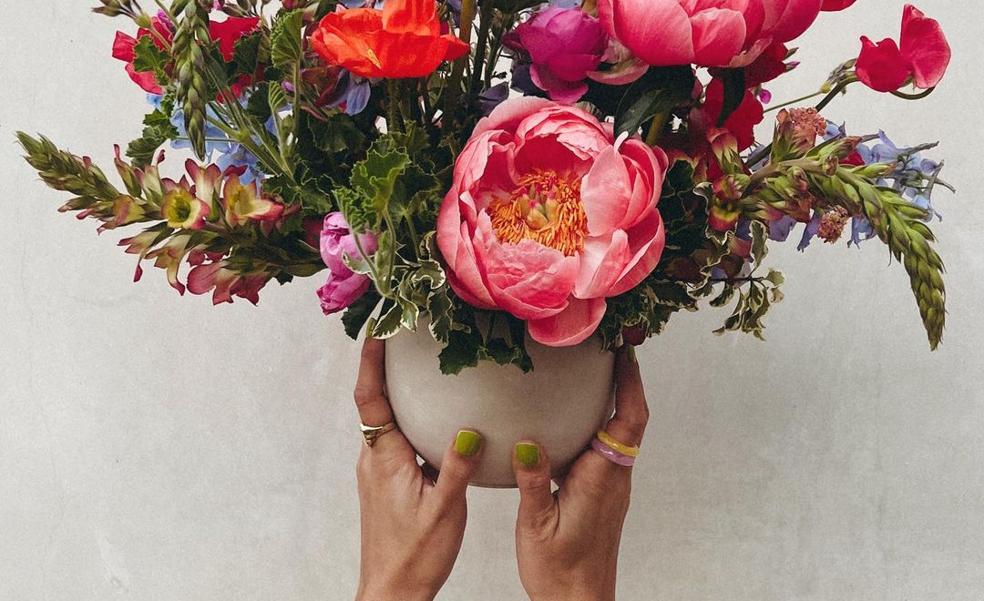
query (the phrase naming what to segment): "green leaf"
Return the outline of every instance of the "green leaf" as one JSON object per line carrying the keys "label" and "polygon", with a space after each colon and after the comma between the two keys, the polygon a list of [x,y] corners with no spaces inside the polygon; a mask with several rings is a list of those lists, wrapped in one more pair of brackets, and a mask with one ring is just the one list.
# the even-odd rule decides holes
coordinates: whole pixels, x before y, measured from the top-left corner
{"label": "green leaf", "polygon": [[400,330],[403,323],[404,313],[404,309],[397,303],[383,303],[383,314],[377,319],[371,321],[369,327],[372,337],[379,339],[387,339],[397,334]]}
{"label": "green leaf", "polygon": [[768,252],[767,241],[768,243],[768,227],[760,221],[752,220],[750,226],[752,236],[751,255],[753,262],[753,266],[756,268],[760,267]]}
{"label": "green leaf", "polygon": [[[155,153],[165,142],[178,137],[179,132],[172,124],[168,115],[162,110],[157,110],[144,117],[144,127],[141,137],[130,142],[125,153],[132,161],[134,167],[139,168],[145,167],[152,162]],[[165,103],[161,107],[170,110],[169,105]]]}
{"label": "green leaf", "polygon": [[148,35],[140,38],[134,47],[134,59],[133,66],[135,71],[140,72],[153,72],[158,85],[167,86],[170,82],[170,78],[167,73],[167,67],[170,61],[170,56],[164,51],[160,49],[154,44],[152,36]]}
{"label": "green leaf", "polygon": [[303,10],[293,10],[279,15],[273,26],[271,37],[271,61],[274,66],[283,69],[292,69],[295,64],[299,63],[302,53]]}
{"label": "green leaf", "polygon": [[339,112],[332,115],[325,121],[317,119],[307,119],[306,122],[312,136],[312,140],[316,148],[327,153],[333,154],[362,148],[366,141],[366,136],[358,127],[353,119],[344,113]]}
{"label": "green leaf", "polygon": [[262,48],[265,37],[262,31],[258,31],[252,34],[247,35],[239,39],[236,43],[232,62],[234,75],[253,75],[257,70],[261,62]]}
{"label": "green leaf", "polygon": [[258,123],[266,123],[269,119],[271,115],[269,93],[270,87],[269,83],[264,82],[256,86],[247,103],[246,110],[249,115],[255,118]]}
{"label": "green leaf", "polygon": [[721,80],[724,86],[724,96],[722,109],[721,113],[718,117],[717,126],[722,128],[726,121],[739,107],[745,98],[746,92],[745,81],[746,83],[745,71],[742,67],[737,69],[723,69],[714,76]]}
{"label": "green leaf", "polygon": [[615,114],[615,133],[616,137],[624,133],[635,134],[645,122],[659,115],[666,115],[676,107],[691,100],[695,76],[689,67],[668,67],[666,68],[652,69],[645,75],[627,88]]}

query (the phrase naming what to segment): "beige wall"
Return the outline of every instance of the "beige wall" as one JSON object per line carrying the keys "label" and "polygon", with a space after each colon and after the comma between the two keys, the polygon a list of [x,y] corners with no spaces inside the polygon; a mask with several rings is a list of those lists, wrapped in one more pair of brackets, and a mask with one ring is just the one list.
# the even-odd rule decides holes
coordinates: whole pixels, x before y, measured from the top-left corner
{"label": "beige wall", "polygon": [[[63,197],[44,188],[19,159],[12,130],[39,131],[108,165],[113,145],[138,135],[143,98],[108,54],[116,24],[87,12],[84,1],[4,2],[0,30],[0,208],[0,601],[182,601],[315,600],[352,598],[357,566],[357,510],[352,466],[359,445],[350,397],[357,348],[343,339],[339,322],[320,317],[312,281],[266,290],[259,310],[242,303],[213,309],[205,298],[178,298],[155,269],[137,286],[129,282],[135,262],[114,247],[115,233],[96,238],[92,226],[54,212]],[[979,600],[984,596],[984,324],[979,313],[984,292],[983,217],[977,158],[984,126],[981,52],[984,4],[957,0],[921,0],[922,8],[940,18],[954,46],[955,61],[941,89],[925,102],[909,103],[856,88],[827,114],[861,132],[887,127],[901,144],[938,139],[959,196],[939,195],[941,250],[949,265],[950,316],[947,342],[939,353],[928,352],[904,275],[876,242],[859,251],[817,246],[800,255],[789,243],[770,257],[788,273],[787,300],[770,315],[767,343],[709,334],[726,315],[713,311],[678,317],[667,334],[641,351],[654,416],[624,542],[620,587],[622,601]],[[471,520],[458,566],[441,599],[502,600],[522,599],[511,551],[515,493],[472,491]],[[858,35],[897,36],[902,0],[860,0],[854,10],[827,17],[803,39],[802,69],[773,87],[777,101],[807,92],[835,62],[856,52]]]}

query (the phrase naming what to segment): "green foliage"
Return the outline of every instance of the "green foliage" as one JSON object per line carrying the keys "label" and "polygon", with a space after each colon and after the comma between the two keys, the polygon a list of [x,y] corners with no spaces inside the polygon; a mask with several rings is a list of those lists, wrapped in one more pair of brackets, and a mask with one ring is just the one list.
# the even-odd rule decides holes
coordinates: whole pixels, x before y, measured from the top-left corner
{"label": "green foliage", "polygon": [[173,101],[166,96],[161,107],[144,117],[144,127],[141,137],[130,142],[126,151],[126,156],[132,160],[134,167],[142,168],[148,165],[152,161],[157,149],[167,141],[177,138],[179,134],[178,130],[172,124],[169,116],[173,109]]}
{"label": "green foliage", "polygon": [[270,57],[273,65],[279,69],[289,70],[299,63],[302,51],[303,10],[293,10],[280,13],[275,20],[272,28]]}
{"label": "green foliage", "polygon": [[654,68],[641,78],[627,87],[615,112],[615,130],[616,136],[626,132],[633,134],[637,132],[643,124],[660,115],[668,115],[675,107],[690,101],[694,85],[694,76],[692,71],[689,67],[676,67]]}
{"label": "green foliage", "polygon": [[262,29],[252,34],[243,37],[236,42],[231,68],[233,77],[243,75],[251,75],[255,73],[260,65],[269,61],[270,55],[270,39]]}
{"label": "green foliage", "polygon": [[455,313],[455,322],[461,325],[461,329],[452,330],[448,343],[439,355],[440,369],[446,375],[458,374],[467,367],[476,367],[481,360],[490,360],[500,365],[514,365],[526,373],[532,371],[534,367],[526,348],[525,323],[507,313],[482,311],[460,307]]}
{"label": "green foliage", "polygon": [[166,52],[158,48],[155,44],[152,36],[148,35],[140,38],[134,47],[134,60],[133,64],[134,68],[137,72],[150,72],[154,73],[157,83],[162,86],[167,86],[170,82],[170,77],[167,71],[171,58]]}

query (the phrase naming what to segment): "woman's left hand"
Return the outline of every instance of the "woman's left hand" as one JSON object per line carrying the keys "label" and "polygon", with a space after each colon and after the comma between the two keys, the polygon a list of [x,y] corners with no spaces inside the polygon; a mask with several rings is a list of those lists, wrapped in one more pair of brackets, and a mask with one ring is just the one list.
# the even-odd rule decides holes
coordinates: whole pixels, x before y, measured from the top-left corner
{"label": "woman's left hand", "polygon": [[[361,570],[357,601],[431,601],[449,577],[461,546],[466,520],[466,489],[480,456],[481,436],[472,430],[462,430],[448,448],[439,475],[418,466],[416,454],[401,432],[394,430],[381,435],[372,447],[364,446],[359,458],[357,471],[361,514]],[[368,339],[363,348],[360,369],[354,395],[362,423],[367,426],[383,426],[393,421],[394,417],[386,395],[385,378],[385,345],[383,341]]]}

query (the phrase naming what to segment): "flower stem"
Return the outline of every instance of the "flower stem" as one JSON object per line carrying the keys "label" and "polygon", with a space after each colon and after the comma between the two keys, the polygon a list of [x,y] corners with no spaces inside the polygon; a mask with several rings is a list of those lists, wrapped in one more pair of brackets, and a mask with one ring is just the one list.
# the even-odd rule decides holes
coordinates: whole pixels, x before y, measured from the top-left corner
{"label": "flower stem", "polygon": [[769,113],[791,105],[799,103],[819,96],[823,94],[823,91],[817,91],[817,92],[794,99],[771,107],[765,110],[764,113]]}
{"label": "flower stem", "polygon": [[[452,71],[446,97],[445,112],[450,113],[454,110],[460,94],[462,77],[470,56],[469,52],[453,64]],[[470,45],[472,29],[476,14],[476,0],[462,0],[460,19],[459,38],[465,43]]]}

